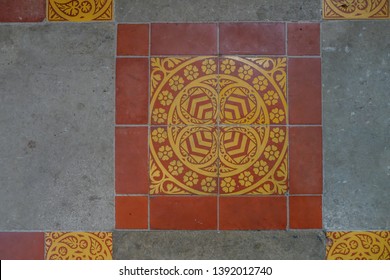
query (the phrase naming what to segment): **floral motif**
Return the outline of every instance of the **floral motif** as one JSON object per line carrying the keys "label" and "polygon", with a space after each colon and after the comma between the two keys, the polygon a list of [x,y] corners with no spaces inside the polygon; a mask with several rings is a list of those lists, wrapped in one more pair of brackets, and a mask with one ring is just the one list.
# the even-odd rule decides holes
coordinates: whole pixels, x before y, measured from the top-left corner
{"label": "floral motif", "polygon": [[154,142],[163,143],[167,138],[167,131],[162,128],[158,128],[153,130],[151,136],[152,134],[152,139]]}
{"label": "floral motif", "polygon": [[93,21],[112,20],[113,10],[112,8],[113,4],[113,0],[87,0],[81,1],[73,0],[48,0],[48,21]]}
{"label": "floral motif", "polygon": [[270,119],[271,119],[273,123],[277,123],[277,124],[282,122],[285,118],[285,114],[283,110],[276,108],[275,108],[271,111],[270,115]]}
{"label": "floral motif", "polygon": [[216,71],[217,67],[217,66],[214,60],[212,59],[207,59],[202,62],[202,71],[206,74],[212,74]]}
{"label": "floral motif", "polygon": [[265,93],[263,98],[266,104],[270,106],[273,105],[275,105],[277,103],[279,98],[277,93],[275,91],[271,90],[266,93]]}
{"label": "floral motif", "polygon": [[245,172],[240,174],[238,178],[239,178],[239,183],[243,186],[247,187],[251,185],[252,184],[254,180],[253,176],[249,171],[245,171]]}
{"label": "floral motif", "polygon": [[173,160],[168,167],[169,172],[173,175],[176,176],[180,175],[183,171],[184,170],[183,165],[183,163],[177,160]]}
{"label": "floral motif", "polygon": [[167,114],[165,110],[161,108],[158,108],[153,110],[152,117],[154,121],[161,124],[162,123],[164,123],[167,118]]}
{"label": "floral motif", "polygon": [[266,161],[260,160],[261,161],[257,161],[254,165],[254,170],[253,168],[254,173],[260,176],[264,176],[269,171],[269,167]]}
{"label": "floral motif", "polygon": [[184,82],[183,78],[177,75],[173,77],[169,81],[169,86],[170,86],[172,90],[176,91],[181,90],[184,86]]}
{"label": "floral motif", "polygon": [[188,171],[183,178],[186,185],[191,187],[198,183],[198,174],[192,171]]}
{"label": "floral motif", "polygon": [[352,19],[389,18],[389,5],[388,0],[323,0],[323,14],[324,18],[329,19]]}
{"label": "floral motif", "polygon": [[192,81],[193,80],[197,78],[198,78],[199,74],[198,68],[197,67],[192,65],[188,65],[185,69],[184,71],[184,75],[187,79]]}
{"label": "floral motif", "polygon": [[228,178],[224,178],[221,183],[221,187],[224,193],[230,193],[234,191],[236,186],[236,182],[230,177],[226,177]]}
{"label": "floral motif", "polygon": [[235,63],[234,61],[229,59],[225,59],[224,61],[223,59],[221,66],[221,70],[223,73],[228,75],[234,72],[236,68]]}
{"label": "floral motif", "polygon": [[273,161],[277,159],[279,157],[280,153],[275,145],[270,145],[265,148],[264,154],[267,160]]}
{"label": "floral motif", "polygon": [[215,179],[214,179],[210,177],[206,177],[206,178],[202,180],[201,184],[202,186],[202,190],[206,192],[213,192],[216,188],[217,185]]}
{"label": "floral motif", "polygon": [[238,73],[240,74],[238,74],[241,79],[248,80],[252,77],[253,73],[253,69],[248,65],[244,65],[244,66],[239,68]]}
{"label": "floral motif", "polygon": [[282,129],[278,128],[273,128],[271,132],[270,133],[270,137],[274,143],[280,143],[284,141],[285,137],[285,133]]}
{"label": "floral motif", "polygon": [[254,88],[258,90],[262,91],[266,89],[268,85],[268,80],[263,76],[259,76],[257,77],[253,80]]}
{"label": "floral motif", "polygon": [[164,161],[166,161],[170,159],[173,155],[173,152],[171,147],[169,146],[161,146],[159,149],[158,153],[157,153],[159,158]]}
{"label": "floral motif", "polygon": [[162,91],[160,95],[159,94],[158,99],[163,106],[168,106],[172,103],[173,99],[173,94],[166,90],[164,91]]}

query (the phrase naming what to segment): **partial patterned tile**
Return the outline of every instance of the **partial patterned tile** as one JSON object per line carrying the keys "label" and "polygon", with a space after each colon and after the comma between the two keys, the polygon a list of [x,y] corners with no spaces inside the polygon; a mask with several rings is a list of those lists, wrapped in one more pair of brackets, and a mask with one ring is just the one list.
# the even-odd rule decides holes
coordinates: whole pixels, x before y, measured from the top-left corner
{"label": "partial patterned tile", "polygon": [[210,126],[170,126],[166,127],[152,127],[149,140],[150,154],[150,194],[195,194],[204,195],[217,193],[217,189],[218,131],[216,127]]}
{"label": "partial patterned tile", "polygon": [[44,232],[0,232],[0,260],[44,260]]}
{"label": "partial patterned tile", "polygon": [[109,21],[113,19],[113,0],[48,0],[47,8],[48,12],[47,11],[49,21],[73,21],[77,22],[94,21]]}
{"label": "partial patterned tile", "polygon": [[151,99],[150,104],[151,124],[156,125],[212,125],[216,123],[217,107],[217,58],[213,57],[167,57],[163,58],[155,57],[151,59],[151,71],[150,75],[151,85]]}
{"label": "partial patterned tile", "polygon": [[260,124],[264,125],[273,124],[287,124],[287,119],[286,78],[287,59],[283,57],[278,58],[256,57],[246,58],[240,57],[228,56],[220,58],[219,92],[220,118],[222,124],[234,124],[238,125],[245,124]]}
{"label": "partial patterned tile", "polygon": [[108,232],[50,232],[45,234],[45,251],[47,260],[112,260],[112,233]]}
{"label": "partial patterned tile", "polygon": [[0,12],[0,22],[41,22],[45,19],[46,15],[45,8],[46,10],[46,0],[2,0],[0,4],[1,5]]}
{"label": "partial patterned tile", "polygon": [[258,194],[267,195],[278,195],[286,193],[288,189],[288,132],[286,127],[266,126],[224,126],[220,128],[219,155],[220,195],[227,195]]}
{"label": "partial patterned tile", "polygon": [[323,18],[326,19],[390,19],[389,6],[389,0],[323,0]]}
{"label": "partial patterned tile", "polygon": [[390,231],[347,231],[343,232],[327,232],[326,235],[327,239],[326,254],[328,260],[390,260]]}

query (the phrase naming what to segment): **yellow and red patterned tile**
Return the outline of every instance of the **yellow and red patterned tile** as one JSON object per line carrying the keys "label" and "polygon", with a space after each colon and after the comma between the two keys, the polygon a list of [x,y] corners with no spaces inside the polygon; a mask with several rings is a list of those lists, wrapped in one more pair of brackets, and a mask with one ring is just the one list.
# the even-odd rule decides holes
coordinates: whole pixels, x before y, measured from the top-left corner
{"label": "yellow and red patterned tile", "polygon": [[323,18],[326,19],[385,19],[390,19],[389,6],[389,0],[323,0]]}
{"label": "yellow and red patterned tile", "polygon": [[49,21],[73,21],[77,22],[92,21],[109,21],[113,19],[113,0],[48,0],[47,7],[47,16]]}

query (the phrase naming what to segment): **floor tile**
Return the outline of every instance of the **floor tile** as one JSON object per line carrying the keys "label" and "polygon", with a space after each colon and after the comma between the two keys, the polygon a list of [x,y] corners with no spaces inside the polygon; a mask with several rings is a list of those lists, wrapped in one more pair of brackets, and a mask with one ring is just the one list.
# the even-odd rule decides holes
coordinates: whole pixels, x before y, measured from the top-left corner
{"label": "floor tile", "polygon": [[116,222],[116,229],[148,229],[148,196],[116,196],[115,202]]}
{"label": "floor tile", "polygon": [[288,62],[288,85],[289,89],[288,93],[289,111],[289,124],[322,124],[322,97],[321,90],[322,86],[321,81],[321,58],[290,58]]}
{"label": "floor tile", "polygon": [[2,0],[1,4],[0,15],[0,22],[40,22],[44,20],[46,16],[46,0]]}
{"label": "floor tile", "polygon": [[148,147],[147,143],[148,135],[148,127],[117,127],[115,133],[115,182],[116,194],[147,194],[149,189],[148,155]]}
{"label": "floor tile", "polygon": [[219,40],[219,50],[221,54],[232,55],[241,55],[245,54],[256,55],[281,55],[285,54],[285,23],[220,23]]}
{"label": "floor tile", "polygon": [[390,260],[390,231],[350,231],[346,232],[326,232],[327,242],[326,251],[328,260]]}
{"label": "floor tile", "polygon": [[220,197],[220,217],[219,221],[221,230],[265,230],[278,229],[282,230],[286,229],[287,223],[287,216],[286,197]]}
{"label": "floor tile", "polygon": [[144,56],[148,56],[149,52],[149,24],[119,24],[117,27],[117,55],[123,55]]}
{"label": "floor tile", "polygon": [[217,24],[193,23],[182,23],[180,24],[168,23],[151,24],[151,41],[152,45],[151,50],[151,55],[213,55],[217,54]]}
{"label": "floor tile", "polygon": [[287,124],[286,80],[286,58],[251,57],[251,58],[233,57],[222,57],[220,60],[219,90],[220,118],[221,124]]}
{"label": "floor tile", "polygon": [[0,260],[44,260],[44,233],[40,232],[0,232]]}
{"label": "floor tile", "polygon": [[112,260],[112,233],[108,232],[50,232],[45,234],[45,251],[47,260]]}
{"label": "floor tile", "polygon": [[191,58],[179,57],[171,57],[161,58],[155,57],[151,59],[151,100],[150,105],[151,123],[155,125],[201,125],[210,124],[212,125],[216,123],[217,107],[217,59],[214,57],[195,57]]}
{"label": "floor tile", "polygon": [[148,73],[149,69],[147,58],[117,58],[116,63],[116,124],[148,124],[148,118],[149,82],[149,77]]}
{"label": "floor tile", "polygon": [[170,126],[168,127],[152,127],[149,142],[151,159],[150,160],[150,194],[212,194],[218,192],[217,186],[218,150],[217,152],[218,140],[218,132],[216,128],[211,126]]}
{"label": "floor tile", "polygon": [[290,194],[322,194],[323,175],[322,174],[322,127],[307,126],[303,127],[289,127],[289,154],[290,158],[289,163],[289,178],[290,176],[289,184]]}
{"label": "floor tile", "polygon": [[293,56],[320,55],[320,23],[290,23],[287,25],[288,39],[288,55]]}
{"label": "floor tile", "polygon": [[220,163],[219,161],[220,195],[259,194],[283,194],[287,192],[288,188],[288,161],[287,157],[288,139],[288,133],[286,127],[276,127],[262,126],[254,127],[244,126],[240,127],[236,126],[230,126],[226,127],[221,127],[220,134],[219,153]]}
{"label": "floor tile", "polygon": [[54,0],[48,0],[48,21],[73,21],[77,22],[90,21],[108,21],[113,19],[113,0],[86,0],[82,1]]}
{"label": "floor tile", "polygon": [[323,18],[326,19],[386,19],[390,18],[389,9],[389,0],[323,0]]}
{"label": "floor tile", "polygon": [[322,196],[289,196],[289,207],[290,229],[322,229]]}
{"label": "floor tile", "polygon": [[159,196],[150,198],[150,228],[153,229],[178,230],[217,230],[217,196]]}

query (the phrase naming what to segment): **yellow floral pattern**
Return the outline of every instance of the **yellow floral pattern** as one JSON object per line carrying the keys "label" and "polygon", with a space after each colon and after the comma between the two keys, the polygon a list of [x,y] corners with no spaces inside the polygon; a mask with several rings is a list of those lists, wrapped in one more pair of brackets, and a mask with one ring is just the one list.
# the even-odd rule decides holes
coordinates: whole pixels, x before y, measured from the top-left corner
{"label": "yellow floral pattern", "polygon": [[323,17],[326,19],[390,19],[389,8],[389,0],[323,0]]}
{"label": "yellow floral pattern", "polygon": [[113,0],[48,0],[48,21],[74,21],[78,22],[89,21],[105,21],[112,20],[113,16]]}

